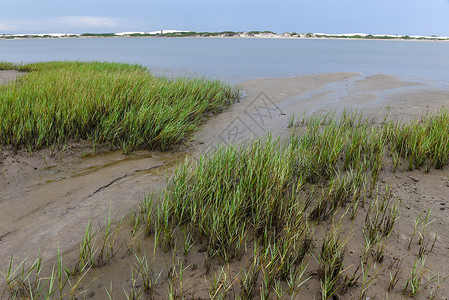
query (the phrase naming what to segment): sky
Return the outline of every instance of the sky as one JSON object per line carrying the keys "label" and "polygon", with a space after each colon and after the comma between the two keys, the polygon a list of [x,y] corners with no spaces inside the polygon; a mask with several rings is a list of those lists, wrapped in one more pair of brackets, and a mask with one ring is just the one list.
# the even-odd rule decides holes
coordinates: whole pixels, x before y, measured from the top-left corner
{"label": "sky", "polygon": [[279,33],[288,32],[309,33],[354,33],[449,36],[449,0],[279,0],[275,1],[231,0],[224,1],[212,0],[167,0],[163,1],[145,0],[129,0],[125,1],[107,0],[0,0],[0,33],[95,33],[167,30],[216,31],[234,31],[269,30]]}

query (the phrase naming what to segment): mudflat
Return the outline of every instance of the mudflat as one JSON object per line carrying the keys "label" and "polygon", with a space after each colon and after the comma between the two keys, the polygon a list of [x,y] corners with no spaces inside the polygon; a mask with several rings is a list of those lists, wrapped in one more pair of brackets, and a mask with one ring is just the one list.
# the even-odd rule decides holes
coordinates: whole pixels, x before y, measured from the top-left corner
{"label": "mudflat", "polygon": [[195,150],[201,152],[208,151],[207,148],[247,141],[252,137],[262,137],[269,133],[276,137],[288,135],[290,131],[287,126],[292,115],[298,117],[333,112],[337,115],[343,111],[358,110],[367,118],[381,121],[386,114],[392,119],[401,119],[405,121],[424,114],[434,112],[449,104],[449,86],[433,86],[427,83],[403,81],[395,77],[382,74],[368,76],[356,73],[331,73],[287,78],[277,78],[257,79],[244,82],[241,86],[246,95],[242,101],[233,105],[231,109],[213,118],[199,130],[195,137]]}

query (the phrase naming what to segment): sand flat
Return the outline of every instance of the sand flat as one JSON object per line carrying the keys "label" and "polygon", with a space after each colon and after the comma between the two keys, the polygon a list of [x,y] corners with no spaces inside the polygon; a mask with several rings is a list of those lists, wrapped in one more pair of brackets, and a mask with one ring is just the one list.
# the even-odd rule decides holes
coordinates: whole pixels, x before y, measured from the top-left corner
{"label": "sand flat", "polygon": [[395,77],[382,74],[368,76],[357,73],[331,73],[287,78],[261,79],[252,80],[245,82],[240,85],[246,96],[238,103],[234,104],[230,110],[212,118],[198,131],[192,144],[196,152],[204,153],[218,147],[247,141],[254,137],[261,137],[269,133],[275,136],[287,136],[289,132],[288,123],[292,114],[297,116],[319,114],[325,113],[330,111],[338,113],[344,110],[357,110],[363,113],[365,117],[374,118],[381,121],[386,114],[396,119],[406,119],[429,112],[433,112],[449,104],[449,88],[435,87],[425,83],[403,81]]}

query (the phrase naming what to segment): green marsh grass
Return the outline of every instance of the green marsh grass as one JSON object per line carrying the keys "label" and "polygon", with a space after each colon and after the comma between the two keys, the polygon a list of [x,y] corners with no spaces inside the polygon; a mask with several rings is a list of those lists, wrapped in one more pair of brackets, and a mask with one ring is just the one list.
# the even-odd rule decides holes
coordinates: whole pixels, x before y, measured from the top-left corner
{"label": "green marsh grass", "polygon": [[224,270],[223,266],[218,274],[214,273],[213,276],[209,282],[210,287],[209,289],[209,293],[210,299],[226,299],[227,288],[228,282],[228,276]]}
{"label": "green marsh grass", "polygon": [[342,239],[341,233],[339,228],[333,228],[330,234],[323,237],[323,241],[320,253],[319,252],[318,261],[320,266],[319,273],[321,291],[322,299],[332,299],[332,297],[340,288],[339,280],[344,269],[344,260],[346,252],[345,246],[347,241]]}
{"label": "green marsh grass", "polygon": [[79,288],[79,283],[86,273],[81,274],[77,280],[71,280],[70,275],[67,268],[63,267],[62,257],[58,245],[57,256],[57,263],[54,263],[51,269],[51,274],[44,274],[44,268],[45,262],[40,254],[27,268],[28,262],[28,257],[24,259],[16,266],[12,255],[8,268],[4,269],[0,268],[0,276],[4,281],[3,291],[1,295],[1,299],[74,299],[85,292],[84,288]]}
{"label": "green marsh grass", "polygon": [[423,167],[427,163],[426,172],[432,167],[440,169],[447,165],[449,161],[449,114],[447,109],[442,109],[437,113],[424,115],[420,118],[404,123],[393,121],[388,121],[384,126],[383,132],[386,143],[391,147],[391,151],[407,161],[407,169],[410,170]]}
{"label": "green marsh grass", "polygon": [[419,292],[420,292],[425,284],[422,282],[429,270],[425,265],[426,257],[421,258],[416,258],[413,266],[411,269],[409,278],[406,281],[406,283],[403,289],[404,294],[405,294],[409,297],[413,297]]}
{"label": "green marsh grass", "polygon": [[239,94],[237,90],[219,81],[197,78],[178,78],[172,79],[153,76],[143,66],[114,63],[90,62],[49,62],[24,65],[14,65],[7,63],[0,63],[0,69],[16,69],[28,72],[11,83],[0,87],[0,144],[7,145],[17,148],[24,147],[32,150],[56,144],[64,144],[71,140],[85,139],[94,143],[108,143],[127,152],[138,148],[166,150],[187,139],[197,128],[207,114],[215,113],[230,105]]}
{"label": "green marsh grass", "polygon": [[153,261],[149,262],[144,254],[141,258],[135,254],[135,262],[133,266],[132,265],[132,270],[133,274],[137,274],[137,277],[140,278],[142,289],[143,287],[143,292],[152,298],[154,293],[155,287],[162,273],[157,274],[156,275],[152,269]]}

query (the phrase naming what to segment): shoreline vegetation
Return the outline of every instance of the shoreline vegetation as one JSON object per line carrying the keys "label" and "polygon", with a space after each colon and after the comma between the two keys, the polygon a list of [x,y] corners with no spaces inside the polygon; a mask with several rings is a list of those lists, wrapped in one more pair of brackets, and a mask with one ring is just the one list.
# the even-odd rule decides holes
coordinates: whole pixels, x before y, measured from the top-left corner
{"label": "shoreline vegetation", "polygon": [[277,33],[270,31],[260,31],[238,32],[230,31],[212,32],[179,31],[173,30],[160,30],[162,31],[144,32],[103,33],[62,34],[0,34],[0,39],[29,39],[33,38],[37,39],[48,38],[108,38],[147,37],[184,37],[225,38],[286,38],[309,39],[357,39],[380,40],[406,40],[429,41],[449,41],[449,37],[445,37],[433,35],[431,36],[407,35],[377,35],[361,33],[341,34],[311,33],[301,33],[293,32]]}
{"label": "shoreline vegetation", "polygon": [[[439,264],[431,265],[429,257],[442,256],[446,249],[433,229],[435,223],[430,211],[423,210],[416,218],[412,227],[400,227],[401,201],[384,179],[385,173],[400,174],[418,169],[427,173],[446,167],[449,162],[449,113],[443,108],[439,112],[404,122],[387,118],[379,123],[367,119],[357,112],[306,117],[292,115],[288,125],[291,135],[285,142],[272,137],[256,139],[245,146],[232,146],[196,159],[188,159],[176,169],[163,192],[146,196],[137,209],[118,221],[111,210],[104,215],[104,227],[94,233],[91,220],[87,223],[86,231],[72,257],[58,250],[53,261],[45,262],[41,255],[35,260],[15,261],[12,255],[9,265],[0,267],[1,298],[18,299],[71,299],[93,297],[105,299],[303,299],[365,299],[377,295],[439,299],[440,292],[447,293],[446,274],[439,274]],[[137,147],[166,149],[183,139],[196,129],[205,114],[226,108],[238,94],[233,88],[216,81],[184,79],[170,80],[152,76],[142,66],[107,63],[53,62],[27,65],[0,64],[0,69],[17,69],[28,73],[11,83],[0,87],[0,130],[2,144],[33,149],[66,142],[68,138],[88,138],[95,142],[108,142],[130,152]],[[121,278],[110,279],[114,267]]]}
{"label": "shoreline vegetation", "polygon": [[165,78],[151,75],[148,69],[139,65],[99,62],[53,62],[18,65],[0,61],[0,70],[18,70],[26,73],[14,81],[0,87],[0,145],[16,149],[25,148],[31,151],[55,145],[64,145],[73,140],[86,140],[94,144],[106,143],[127,153],[136,149],[168,150],[186,140],[208,116],[218,112],[229,105],[239,97],[239,91],[224,83],[203,78]]}

